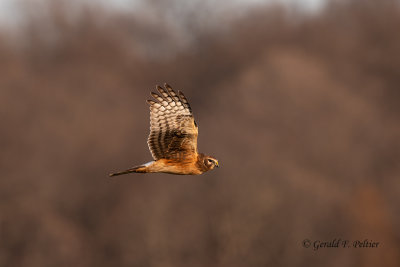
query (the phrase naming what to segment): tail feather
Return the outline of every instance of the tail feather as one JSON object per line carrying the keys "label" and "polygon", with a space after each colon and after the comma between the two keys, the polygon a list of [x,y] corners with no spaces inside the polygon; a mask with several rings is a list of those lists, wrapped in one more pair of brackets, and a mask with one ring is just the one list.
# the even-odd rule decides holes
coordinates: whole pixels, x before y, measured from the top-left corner
{"label": "tail feather", "polygon": [[143,165],[140,165],[124,171],[113,173],[109,174],[110,177],[121,175],[132,173],[146,173],[147,171],[147,166]]}

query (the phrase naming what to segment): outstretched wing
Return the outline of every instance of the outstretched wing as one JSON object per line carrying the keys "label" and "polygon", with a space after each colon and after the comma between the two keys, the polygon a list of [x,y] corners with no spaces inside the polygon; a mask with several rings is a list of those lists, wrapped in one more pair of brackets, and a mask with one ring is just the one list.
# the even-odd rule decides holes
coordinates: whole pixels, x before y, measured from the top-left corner
{"label": "outstretched wing", "polygon": [[193,116],[188,102],[182,92],[178,91],[177,95],[168,84],[164,84],[165,89],[157,85],[157,89],[160,95],[152,92],[151,94],[156,101],[150,100],[146,101],[150,104],[150,134],[148,138],[148,146],[155,161],[162,158],[169,159],[176,159],[181,160],[192,157],[197,157],[197,143],[198,129]]}

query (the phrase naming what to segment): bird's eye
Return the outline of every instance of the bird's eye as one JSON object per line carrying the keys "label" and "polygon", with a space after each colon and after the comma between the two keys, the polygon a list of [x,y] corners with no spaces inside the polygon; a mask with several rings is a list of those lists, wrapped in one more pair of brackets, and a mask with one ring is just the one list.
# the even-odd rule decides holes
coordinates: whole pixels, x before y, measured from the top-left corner
{"label": "bird's eye", "polygon": [[214,161],[210,159],[209,160],[208,158],[208,162],[211,163]]}

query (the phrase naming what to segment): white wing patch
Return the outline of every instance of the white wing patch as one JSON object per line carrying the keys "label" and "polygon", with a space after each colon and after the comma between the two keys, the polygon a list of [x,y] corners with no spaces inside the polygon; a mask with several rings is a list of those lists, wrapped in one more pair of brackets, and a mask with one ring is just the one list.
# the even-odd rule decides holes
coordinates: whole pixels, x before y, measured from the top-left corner
{"label": "white wing patch", "polygon": [[149,162],[142,165],[146,167],[147,167],[154,163],[154,161]]}

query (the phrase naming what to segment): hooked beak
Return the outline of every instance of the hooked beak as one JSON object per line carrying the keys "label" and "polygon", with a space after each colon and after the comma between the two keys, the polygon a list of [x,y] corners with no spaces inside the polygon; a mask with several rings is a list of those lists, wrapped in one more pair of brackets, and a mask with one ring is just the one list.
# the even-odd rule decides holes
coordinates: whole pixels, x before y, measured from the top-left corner
{"label": "hooked beak", "polygon": [[219,164],[217,160],[216,159],[215,166],[218,167],[219,167]]}

